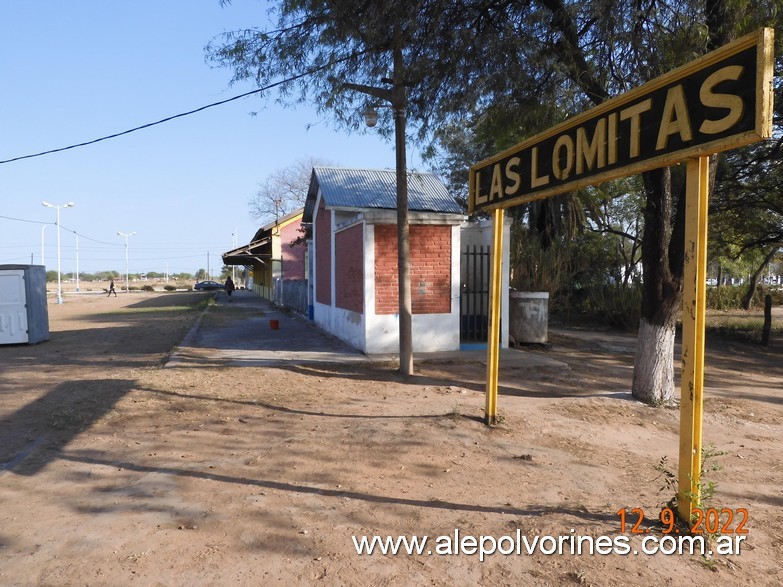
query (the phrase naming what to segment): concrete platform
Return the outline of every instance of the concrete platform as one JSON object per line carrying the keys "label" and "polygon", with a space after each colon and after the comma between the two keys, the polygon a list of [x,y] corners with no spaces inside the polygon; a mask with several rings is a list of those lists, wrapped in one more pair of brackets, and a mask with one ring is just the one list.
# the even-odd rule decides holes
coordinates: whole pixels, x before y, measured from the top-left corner
{"label": "concrete platform", "polygon": [[[297,314],[283,311],[251,291],[236,290],[230,302],[225,292],[220,291],[215,294],[216,303],[205,310],[167,362],[166,366],[208,365],[243,366],[273,366],[283,364],[389,362],[398,360],[397,354],[366,355],[318,327],[315,323]],[[501,349],[501,367],[542,367],[569,368],[566,364],[539,354],[517,349]],[[415,353],[414,364],[466,362],[486,364],[486,350],[473,349],[461,351],[426,353]],[[271,328],[272,320],[277,322],[277,329]]]}

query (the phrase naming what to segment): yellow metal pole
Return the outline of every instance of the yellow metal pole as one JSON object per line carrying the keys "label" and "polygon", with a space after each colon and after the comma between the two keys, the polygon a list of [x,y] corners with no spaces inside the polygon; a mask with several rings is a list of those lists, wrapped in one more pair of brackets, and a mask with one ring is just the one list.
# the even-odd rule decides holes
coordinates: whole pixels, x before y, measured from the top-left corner
{"label": "yellow metal pole", "polygon": [[687,159],[685,247],[683,282],[682,347],[682,369],[681,382],[678,514],[681,519],[690,522],[693,509],[700,506],[700,484],[702,441],[703,395],[706,303],[706,267],[709,157]]}
{"label": "yellow metal pole", "polygon": [[487,367],[486,390],[485,421],[487,425],[497,425],[497,405],[500,338],[500,322],[502,291],[501,292],[502,272],[503,242],[504,208],[493,209],[493,241],[489,309],[489,330],[487,346]]}

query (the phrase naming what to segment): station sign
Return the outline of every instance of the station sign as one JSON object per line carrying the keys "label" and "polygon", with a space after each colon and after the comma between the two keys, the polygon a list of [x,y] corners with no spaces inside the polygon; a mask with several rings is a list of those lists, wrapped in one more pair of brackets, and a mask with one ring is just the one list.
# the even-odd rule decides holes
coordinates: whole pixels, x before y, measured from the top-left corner
{"label": "station sign", "polygon": [[686,158],[704,156],[772,137],[773,29],[765,28],[725,46],[577,116],[471,167],[470,176],[469,213],[509,207],[640,172],[677,163]]}

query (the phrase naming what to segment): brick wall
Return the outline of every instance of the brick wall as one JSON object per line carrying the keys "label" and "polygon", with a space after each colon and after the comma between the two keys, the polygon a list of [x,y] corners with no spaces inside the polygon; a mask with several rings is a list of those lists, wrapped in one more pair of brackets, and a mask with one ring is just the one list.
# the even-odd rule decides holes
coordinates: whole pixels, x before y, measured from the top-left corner
{"label": "brick wall", "polygon": [[363,271],[363,224],[358,224],[335,234],[335,306],[341,308],[363,314],[364,277]]}
{"label": "brick wall", "polygon": [[[410,230],[412,310],[414,314],[449,313],[451,309],[451,226],[411,225]],[[397,225],[375,225],[375,282],[376,314],[396,314],[399,308],[398,299]]]}
{"label": "brick wall", "polygon": [[283,278],[287,280],[305,279],[305,263],[306,243],[303,241],[295,245],[291,244],[303,235],[299,230],[301,226],[301,218],[284,226],[280,229],[281,249],[281,254],[283,262]]}
{"label": "brick wall", "polygon": [[332,212],[325,209],[323,199],[321,201],[316,219],[315,255],[316,277],[316,301],[323,304],[332,305],[331,292],[331,222]]}

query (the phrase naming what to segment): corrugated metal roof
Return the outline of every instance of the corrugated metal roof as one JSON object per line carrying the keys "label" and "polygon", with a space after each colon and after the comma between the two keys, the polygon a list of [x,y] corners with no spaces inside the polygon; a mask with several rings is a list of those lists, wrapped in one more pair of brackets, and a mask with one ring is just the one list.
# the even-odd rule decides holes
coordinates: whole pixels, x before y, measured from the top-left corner
{"label": "corrugated metal roof", "polygon": [[[313,179],[320,189],[327,206],[353,208],[396,209],[396,172],[392,170],[351,169],[331,167],[313,167]],[[464,210],[454,199],[443,184],[433,173],[409,172],[408,177],[408,207],[410,211],[417,211],[464,214]],[[311,196],[314,196],[313,184],[311,180]]]}

